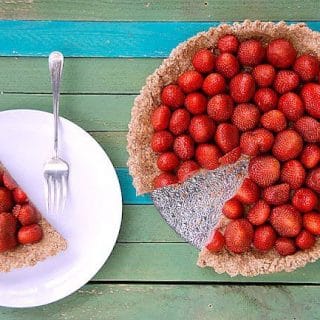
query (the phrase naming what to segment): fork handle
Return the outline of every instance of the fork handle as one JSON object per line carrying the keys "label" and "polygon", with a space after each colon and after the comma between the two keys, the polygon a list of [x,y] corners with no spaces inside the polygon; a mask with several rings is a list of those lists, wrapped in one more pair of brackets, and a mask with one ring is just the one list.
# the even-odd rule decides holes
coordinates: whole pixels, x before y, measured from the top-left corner
{"label": "fork handle", "polygon": [[59,132],[58,128],[59,122],[59,112],[60,90],[60,83],[62,74],[64,57],[61,52],[56,51],[49,54],[49,69],[51,77],[51,81],[53,98],[53,103],[54,125],[54,157],[58,159],[58,144]]}

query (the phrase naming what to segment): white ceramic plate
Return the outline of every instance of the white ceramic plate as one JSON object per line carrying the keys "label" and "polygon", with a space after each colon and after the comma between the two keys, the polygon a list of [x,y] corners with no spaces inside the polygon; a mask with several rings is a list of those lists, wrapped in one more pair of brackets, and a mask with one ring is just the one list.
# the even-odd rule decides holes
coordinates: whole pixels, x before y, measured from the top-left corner
{"label": "white ceramic plate", "polygon": [[51,114],[45,112],[26,110],[0,111],[0,159],[28,194],[30,198],[48,220],[64,237],[68,243],[67,250],[34,266],[14,270],[8,273],[0,273],[0,305],[12,307],[29,307],[47,304],[63,298],[77,290],[91,279],[103,265],[113,249],[120,228],[122,213],[122,204],[120,186],[114,169],[108,157],[96,141],[82,129],[68,120],[61,119],[60,134],[61,157],[70,164],[69,189],[69,195],[63,215],[57,216],[48,216],[45,211],[43,165],[52,153],[53,125],[53,118]]}

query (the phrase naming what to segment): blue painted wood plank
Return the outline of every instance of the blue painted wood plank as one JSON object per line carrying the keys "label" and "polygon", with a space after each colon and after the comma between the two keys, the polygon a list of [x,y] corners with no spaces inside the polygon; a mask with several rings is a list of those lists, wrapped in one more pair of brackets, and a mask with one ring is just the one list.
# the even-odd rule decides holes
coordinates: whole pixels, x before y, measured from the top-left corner
{"label": "blue painted wood plank", "polygon": [[[204,31],[211,27],[220,24],[216,21],[210,22],[93,22],[59,21],[25,21],[9,20],[7,21],[0,21],[0,56],[47,56],[52,50],[60,50],[67,57],[166,57],[177,44],[201,31]],[[320,21],[314,22],[307,22],[308,26],[315,30],[320,30]]]}

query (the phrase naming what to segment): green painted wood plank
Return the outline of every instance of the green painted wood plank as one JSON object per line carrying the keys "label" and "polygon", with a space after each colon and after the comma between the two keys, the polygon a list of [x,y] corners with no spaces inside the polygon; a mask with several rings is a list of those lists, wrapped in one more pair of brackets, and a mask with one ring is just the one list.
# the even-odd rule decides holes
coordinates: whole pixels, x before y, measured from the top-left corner
{"label": "green painted wood plank", "polygon": [[320,294],[320,286],[258,286],[186,285],[104,284],[91,284],[85,286],[69,297],[56,303],[41,307],[26,309],[18,309],[0,308],[0,319],[7,320],[19,319],[30,320],[35,320],[47,318],[62,320],[76,319],[81,320],[101,319],[130,320],[152,319],[157,320],[168,319],[213,320],[226,320],[241,319],[254,320],[258,319],[271,320],[283,319],[320,320],[319,310],[320,306],[319,298]]}
{"label": "green painted wood plank", "polygon": [[242,20],[247,18],[269,20],[317,20],[319,17],[319,4],[317,0],[305,0],[302,5],[300,0],[284,0],[280,1],[274,0],[267,1],[255,0],[245,0],[241,1],[225,0],[209,0],[203,1],[183,0],[164,0],[160,1],[152,0],[147,1],[143,0],[134,1],[124,0],[115,2],[111,0],[104,1],[94,0],[90,1],[78,0],[76,4],[71,0],[64,0],[62,7],[60,0],[53,0],[49,1],[43,0],[11,0],[11,1],[0,1],[0,19],[7,19],[48,20],[108,20],[112,21],[123,20],[139,20],[143,21],[162,20],[202,21],[211,20]]}

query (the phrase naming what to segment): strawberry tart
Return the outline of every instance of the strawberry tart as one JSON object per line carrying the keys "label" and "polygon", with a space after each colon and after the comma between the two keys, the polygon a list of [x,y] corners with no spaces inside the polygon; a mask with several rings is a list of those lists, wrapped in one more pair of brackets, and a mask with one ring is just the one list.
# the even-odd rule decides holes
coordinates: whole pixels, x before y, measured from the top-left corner
{"label": "strawberry tart", "polygon": [[134,102],[128,136],[129,168],[137,193],[141,194],[172,185],[178,185],[205,170],[214,170],[221,166],[231,164],[246,156],[249,160],[247,175],[237,192],[223,204],[221,219],[200,252],[198,265],[202,267],[213,267],[218,273],[226,272],[232,276],[239,274],[247,276],[283,271],[292,271],[318,259],[320,255],[320,85],[319,63],[320,53],[320,35],[301,24],[294,24],[245,21],[231,25],[224,24],[199,34],[178,46],[153,74],[147,78],[146,84]]}

